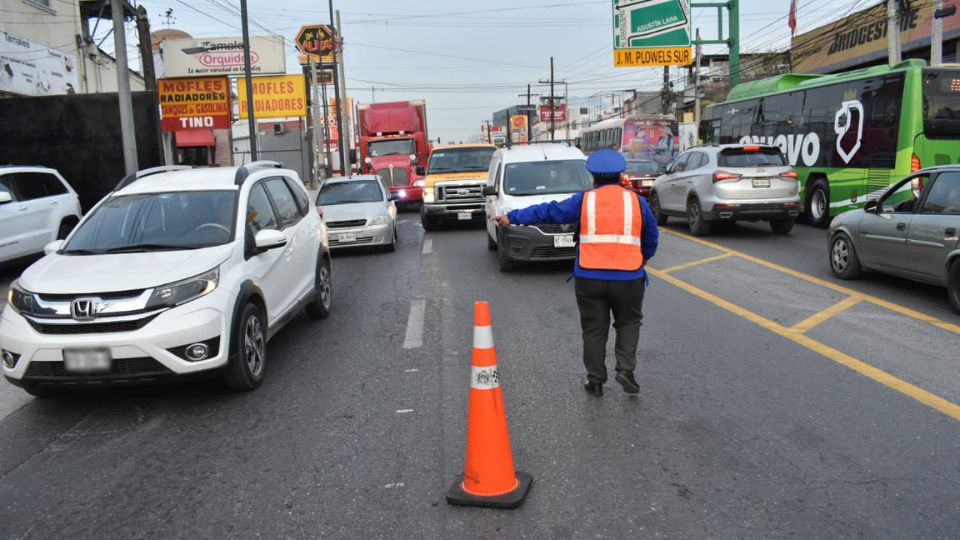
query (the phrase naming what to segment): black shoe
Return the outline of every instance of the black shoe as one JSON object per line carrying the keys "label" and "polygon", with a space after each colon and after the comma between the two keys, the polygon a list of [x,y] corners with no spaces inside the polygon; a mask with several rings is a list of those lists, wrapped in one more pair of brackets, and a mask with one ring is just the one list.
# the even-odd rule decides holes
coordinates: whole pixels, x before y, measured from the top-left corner
{"label": "black shoe", "polygon": [[587,380],[583,384],[586,391],[590,394],[596,397],[602,397],[603,393],[603,389],[602,384],[596,383],[591,382]]}
{"label": "black shoe", "polygon": [[629,394],[639,394],[640,388],[632,373],[626,372],[618,372],[615,379],[619,384],[621,384],[625,392]]}

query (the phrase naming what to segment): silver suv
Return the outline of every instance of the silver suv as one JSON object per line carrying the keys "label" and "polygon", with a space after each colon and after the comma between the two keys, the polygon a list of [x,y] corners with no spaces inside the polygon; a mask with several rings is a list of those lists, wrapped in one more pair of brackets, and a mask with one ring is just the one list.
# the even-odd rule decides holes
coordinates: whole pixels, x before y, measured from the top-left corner
{"label": "silver suv", "polygon": [[669,216],[684,217],[688,220],[690,232],[697,236],[709,235],[713,223],[741,220],[748,221],[768,221],[776,234],[789,233],[800,210],[799,185],[796,171],[792,169],[778,147],[773,146],[736,144],[693,147],[680,155],[655,182],[650,197],[650,206],[660,225],[666,225]]}

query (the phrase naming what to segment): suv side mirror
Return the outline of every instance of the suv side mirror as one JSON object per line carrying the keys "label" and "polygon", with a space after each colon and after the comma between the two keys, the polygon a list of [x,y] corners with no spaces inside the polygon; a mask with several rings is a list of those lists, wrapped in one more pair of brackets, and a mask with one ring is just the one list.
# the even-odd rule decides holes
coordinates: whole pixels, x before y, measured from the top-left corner
{"label": "suv side mirror", "polygon": [[285,245],[287,241],[283,232],[273,229],[264,229],[255,234],[255,245],[258,251],[262,252],[281,247]]}
{"label": "suv side mirror", "polygon": [[5,191],[0,191],[0,204],[4,204],[12,202],[12,196],[9,192]]}
{"label": "suv side mirror", "polygon": [[416,169],[416,174],[422,176],[426,175],[425,174],[425,168],[422,166],[417,166]]}
{"label": "suv side mirror", "polygon": [[496,196],[497,194],[497,190],[495,186],[488,185],[483,187],[482,192],[483,196]]}

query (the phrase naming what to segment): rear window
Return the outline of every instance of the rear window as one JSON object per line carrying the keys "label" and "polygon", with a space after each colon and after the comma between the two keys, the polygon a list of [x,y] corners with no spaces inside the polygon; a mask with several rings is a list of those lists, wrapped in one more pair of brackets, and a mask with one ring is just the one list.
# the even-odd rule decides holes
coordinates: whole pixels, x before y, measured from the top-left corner
{"label": "rear window", "polygon": [[651,161],[627,161],[626,173],[635,173],[639,174],[646,173],[658,173],[658,163]]}
{"label": "rear window", "polygon": [[770,166],[786,166],[787,162],[780,150],[774,147],[755,147],[756,149],[749,147],[742,148],[730,148],[722,150],[718,157],[718,165],[722,167],[747,167]]}

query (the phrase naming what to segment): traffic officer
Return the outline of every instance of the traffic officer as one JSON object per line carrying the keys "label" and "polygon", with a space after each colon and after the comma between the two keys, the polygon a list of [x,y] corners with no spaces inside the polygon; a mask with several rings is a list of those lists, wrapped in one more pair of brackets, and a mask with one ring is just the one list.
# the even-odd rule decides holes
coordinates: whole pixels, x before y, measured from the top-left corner
{"label": "traffic officer", "polygon": [[655,255],[659,236],[656,221],[644,198],[620,186],[619,181],[627,163],[620,153],[606,148],[590,154],[585,166],[593,176],[595,188],[584,193],[579,193],[561,202],[550,202],[512,211],[496,218],[500,226],[549,223],[560,224],[577,223],[579,239],[574,271],[576,297],[580,313],[583,345],[583,360],[587,373],[584,387],[587,392],[598,397],[603,395],[603,385],[607,380],[605,353],[612,311],[615,330],[616,380],[629,394],[639,394],[639,386],[634,377],[644,294],[647,281],[644,265]]}

